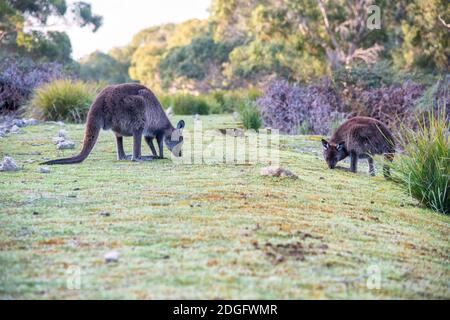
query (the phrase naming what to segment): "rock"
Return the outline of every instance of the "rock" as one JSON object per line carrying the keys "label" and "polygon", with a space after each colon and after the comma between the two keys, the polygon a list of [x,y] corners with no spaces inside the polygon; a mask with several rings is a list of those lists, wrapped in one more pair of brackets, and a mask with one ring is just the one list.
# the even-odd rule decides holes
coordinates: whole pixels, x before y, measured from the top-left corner
{"label": "rock", "polygon": [[199,114],[195,114],[194,116],[194,120],[197,121],[201,120],[200,119],[200,115]]}
{"label": "rock", "polygon": [[61,129],[58,134],[58,137],[65,138],[67,137],[67,131],[63,129]]}
{"label": "rock", "polygon": [[39,172],[39,173],[48,174],[51,172],[50,168],[48,167],[40,167]]}
{"label": "rock", "polygon": [[104,257],[106,263],[118,263],[119,261],[119,253],[116,251],[112,251],[105,254]]}
{"label": "rock", "polygon": [[52,140],[54,144],[58,144],[65,141],[65,138],[63,137],[58,137],[60,136],[52,138]]}
{"label": "rock", "polygon": [[26,122],[22,119],[14,119],[12,123],[13,123],[13,126],[21,127],[25,127],[26,126]]}
{"label": "rock", "polygon": [[233,117],[234,121],[239,121],[240,117],[240,114],[239,113],[235,111],[234,113],[233,111]]}
{"label": "rock", "polygon": [[10,130],[11,133],[19,133],[20,131],[20,127],[16,125],[13,125]]}
{"label": "rock", "polygon": [[39,123],[39,121],[37,119],[31,118],[29,119],[24,120],[26,125],[28,126],[32,126],[40,124]]}
{"label": "rock", "polygon": [[74,149],[75,147],[75,143],[71,141],[65,140],[61,141],[57,144],[57,149],[60,150]]}
{"label": "rock", "polygon": [[166,114],[169,118],[170,117],[174,114],[173,109],[174,108],[170,107],[166,110]]}
{"label": "rock", "polygon": [[19,171],[20,169],[16,163],[13,158],[9,157],[5,157],[0,165],[0,171],[7,172]]}
{"label": "rock", "polygon": [[284,169],[286,168],[271,166],[273,167],[266,167],[261,169],[261,175],[264,176],[287,178],[298,179],[298,176],[288,169]]}

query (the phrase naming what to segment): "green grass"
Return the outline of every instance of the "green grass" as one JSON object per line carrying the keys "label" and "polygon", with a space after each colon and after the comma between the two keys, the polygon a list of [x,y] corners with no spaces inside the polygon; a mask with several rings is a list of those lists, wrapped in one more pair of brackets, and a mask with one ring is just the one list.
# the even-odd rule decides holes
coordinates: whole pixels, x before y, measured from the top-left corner
{"label": "green grass", "polygon": [[[71,151],[57,152],[50,139],[60,131],[60,126],[47,124],[26,128],[23,133],[0,140],[0,156],[11,155],[25,168],[17,173],[0,173],[0,299],[139,298],[223,299],[378,298],[387,299],[428,298],[449,299],[450,262],[449,239],[449,217],[421,207],[397,185],[380,177],[372,178],[365,172],[367,166],[361,165],[358,175],[342,170],[328,170],[320,155],[320,136],[282,137],[281,164],[299,175],[298,180],[261,177],[259,173],[261,166],[203,165],[176,165],[168,160],[139,163],[115,161],[115,141],[111,133],[103,131],[91,156],[81,165],[51,167],[51,174],[38,174],[38,163],[41,159],[72,155]],[[203,129],[236,127],[231,116],[203,116]],[[69,290],[66,285],[67,271],[72,266],[81,267],[81,290]],[[369,290],[366,285],[367,268],[376,265],[381,271],[381,288]],[[68,125],[65,129],[80,149],[84,125]],[[116,264],[104,264],[103,255],[112,250],[120,252],[120,261]],[[187,131],[192,129],[193,117],[185,117]],[[127,153],[131,153],[131,140],[126,142]],[[104,210],[112,214],[108,217],[100,216]]]}

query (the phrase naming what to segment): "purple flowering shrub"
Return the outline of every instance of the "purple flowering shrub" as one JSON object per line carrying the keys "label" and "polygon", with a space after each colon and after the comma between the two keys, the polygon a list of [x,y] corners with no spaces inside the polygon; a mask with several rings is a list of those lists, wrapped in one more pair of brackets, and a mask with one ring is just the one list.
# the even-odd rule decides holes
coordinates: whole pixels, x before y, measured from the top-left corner
{"label": "purple flowering shrub", "polygon": [[280,130],[280,132],[290,134],[297,134],[306,128],[312,133],[325,135],[329,133],[333,125],[337,121],[341,121],[345,118],[345,114],[341,112],[339,96],[338,96],[329,80],[325,79],[318,83],[307,86],[292,85],[285,81],[275,81],[269,84],[265,95],[257,101],[265,126]]}
{"label": "purple flowering shrub", "polygon": [[34,89],[42,84],[50,82],[57,79],[61,79],[67,77],[64,72],[62,65],[57,63],[36,63],[31,60],[23,60],[19,61],[12,58],[8,58],[0,61],[0,113],[3,113],[7,111],[16,111],[20,107],[26,103]]}
{"label": "purple flowering shrub", "polygon": [[351,95],[347,95],[348,101],[354,114],[376,118],[392,128],[396,128],[400,122],[410,126],[414,125],[416,119],[415,108],[425,91],[423,85],[411,81],[407,81],[401,85],[394,85],[362,90],[355,88]]}

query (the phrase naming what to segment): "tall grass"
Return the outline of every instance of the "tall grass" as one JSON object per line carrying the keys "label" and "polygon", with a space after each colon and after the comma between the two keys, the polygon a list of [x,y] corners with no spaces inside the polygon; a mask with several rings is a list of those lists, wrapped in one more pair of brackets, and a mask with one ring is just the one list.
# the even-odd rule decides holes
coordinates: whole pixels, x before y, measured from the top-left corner
{"label": "tall grass", "polygon": [[450,145],[449,141],[450,137],[449,118],[444,108],[436,114],[432,111],[428,112],[419,122],[419,127],[415,130],[407,129],[403,129],[401,142],[404,152],[394,164],[395,173],[393,178],[405,187],[411,196],[412,196],[428,207],[444,214],[450,214]]}
{"label": "tall grass", "polygon": [[96,95],[99,91],[99,85],[79,81],[65,80],[58,80],[44,85],[34,90],[32,98],[29,104],[33,116],[45,121],[64,121],[78,123],[84,122],[90,107]]}
{"label": "tall grass", "polygon": [[260,112],[255,102],[251,101],[248,101],[245,105],[245,106],[246,107],[242,108],[240,116],[244,126],[247,129],[252,129],[256,130],[256,131],[260,129],[262,125],[262,120],[260,114]]}

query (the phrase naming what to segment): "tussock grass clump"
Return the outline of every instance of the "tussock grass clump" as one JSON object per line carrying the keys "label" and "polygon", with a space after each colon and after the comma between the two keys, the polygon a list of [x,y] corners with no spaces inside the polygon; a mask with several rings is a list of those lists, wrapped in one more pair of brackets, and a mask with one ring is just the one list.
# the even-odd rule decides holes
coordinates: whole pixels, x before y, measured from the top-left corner
{"label": "tussock grass clump", "polygon": [[258,130],[260,129],[262,125],[262,121],[261,117],[260,112],[257,106],[254,102],[248,101],[245,106],[241,112],[241,119],[245,128],[248,129]]}
{"label": "tussock grass clump", "polygon": [[42,120],[49,121],[64,121],[77,123],[81,123],[85,121],[89,109],[99,90],[99,86],[93,84],[80,81],[64,80],[58,80],[44,85],[34,90],[33,96],[30,102],[31,111],[34,116]]}
{"label": "tussock grass clump", "polygon": [[402,140],[404,151],[394,165],[395,170],[396,168],[395,180],[403,185],[413,197],[417,199],[426,206],[444,214],[450,214],[450,145],[449,141],[450,137],[449,119],[445,110],[441,110],[437,115],[432,112],[428,112],[426,116],[419,122],[419,126],[415,131],[411,130],[403,129]]}

